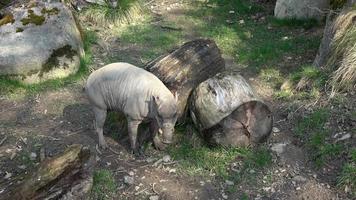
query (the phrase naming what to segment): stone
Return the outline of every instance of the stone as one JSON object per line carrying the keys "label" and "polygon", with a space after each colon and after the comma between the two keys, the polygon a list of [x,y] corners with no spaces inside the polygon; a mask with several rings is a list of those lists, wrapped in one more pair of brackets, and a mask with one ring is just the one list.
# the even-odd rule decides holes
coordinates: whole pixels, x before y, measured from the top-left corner
{"label": "stone", "polygon": [[285,148],[287,144],[283,143],[276,143],[278,144],[274,144],[271,148],[271,150],[277,153],[277,155],[279,155],[283,153]]}
{"label": "stone", "polygon": [[273,133],[279,133],[280,131],[281,130],[276,127],[273,127],[272,129]]}
{"label": "stone", "polygon": [[164,155],[166,156],[163,156],[162,160],[164,160],[162,161],[166,163],[171,161],[171,157],[169,155]]}
{"label": "stone", "polygon": [[307,179],[305,177],[298,175],[294,177],[293,176],[293,180],[296,182],[302,183],[307,181]]}
{"label": "stone", "polygon": [[225,181],[226,185],[227,185],[231,186],[235,184],[233,183],[235,182],[228,180]]}
{"label": "stone", "polygon": [[291,18],[302,19],[308,19],[313,18],[321,21],[324,16],[325,11],[329,9],[329,0],[277,0],[275,7],[274,12],[275,17],[279,19],[287,19]]}
{"label": "stone", "polygon": [[134,182],[134,178],[130,176],[124,176],[124,183],[128,185],[132,185]]}
{"label": "stone", "polygon": [[156,196],[151,196],[150,195],[149,200],[159,200],[159,196],[155,195]]}
{"label": "stone", "polygon": [[33,151],[30,155],[30,160],[34,161],[35,159],[36,161],[37,156],[38,155],[34,152]]}
{"label": "stone", "polygon": [[13,17],[13,22],[0,25],[0,75],[4,75],[21,81],[25,83],[38,83],[50,79],[63,78],[71,74],[76,73],[80,65],[80,57],[84,55],[83,45],[81,33],[70,9],[58,2],[52,3],[46,3],[39,0],[35,0],[33,6],[26,5],[21,7],[16,4],[7,8],[5,12]]}

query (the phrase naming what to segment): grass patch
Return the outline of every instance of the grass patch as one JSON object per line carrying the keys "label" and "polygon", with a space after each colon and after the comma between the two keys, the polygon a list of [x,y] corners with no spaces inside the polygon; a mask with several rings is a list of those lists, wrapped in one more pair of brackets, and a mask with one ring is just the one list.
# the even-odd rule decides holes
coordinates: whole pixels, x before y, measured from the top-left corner
{"label": "grass patch", "polygon": [[[236,181],[240,179],[246,174],[245,171],[248,171],[248,169],[261,169],[271,163],[271,156],[268,150],[264,148],[259,148],[254,150],[250,149],[242,148],[234,148],[218,147],[210,148],[203,144],[198,142],[193,138],[189,139],[185,137],[180,140],[181,141],[178,146],[169,148],[169,153],[175,160],[179,160],[181,170],[185,173],[187,173],[190,175],[201,175],[205,176],[214,174],[218,177],[225,178],[231,178]],[[228,169],[229,164],[236,160],[236,158],[242,158],[243,165],[241,173],[235,174],[231,174]],[[181,128],[177,127],[176,129],[178,132]]]}
{"label": "grass patch", "polygon": [[278,27],[286,27],[299,28],[301,27],[305,29],[309,29],[320,25],[318,21],[315,19],[297,19],[293,18],[289,19],[276,19],[278,18],[271,17],[270,20],[271,24]]}
{"label": "grass patch", "polygon": [[149,24],[136,24],[138,25],[133,25],[123,29],[123,30],[119,31],[118,36],[123,42],[125,44],[133,44],[141,48],[142,48],[140,57],[143,63],[145,63],[167,52],[173,48],[179,45],[182,41],[182,31],[170,31],[164,30],[160,27],[155,25]]}
{"label": "grass patch", "polygon": [[114,7],[108,4],[104,5],[93,4],[87,8],[81,13],[81,17],[82,17],[89,21],[98,25],[106,27],[126,25],[136,21],[138,21],[142,18],[144,14],[144,10],[140,1],[136,0],[123,0],[118,2],[118,6]]}
{"label": "grass patch", "polygon": [[[279,91],[276,92],[274,96],[278,99],[283,99],[288,100],[297,99],[301,100],[318,98],[320,96],[320,92],[326,84],[328,78],[327,74],[314,66],[307,65],[302,67],[300,69],[291,73],[287,79],[282,85]],[[271,73],[274,74],[276,77],[276,73]]]}
{"label": "grass patch", "polygon": [[342,146],[338,144],[332,144],[327,141],[327,138],[329,138],[331,133],[330,131],[324,128],[324,126],[328,120],[330,116],[329,111],[325,109],[320,109],[307,116],[300,120],[296,125],[295,132],[298,137],[306,139],[306,146],[310,152],[310,156],[311,160],[313,160],[317,167],[320,167],[324,165],[325,161],[333,157],[337,156],[341,152]]}
{"label": "grass patch", "polygon": [[356,196],[356,148],[353,148],[350,152],[350,156],[351,158],[349,162],[344,165],[340,176],[338,177],[338,181],[337,185],[343,189],[346,187],[348,187],[352,196],[355,198]]}
{"label": "grass patch", "polygon": [[94,172],[93,185],[92,189],[91,194],[92,199],[100,200],[113,199],[117,189],[117,185],[113,175],[111,171],[102,169]]}
{"label": "grass patch", "polygon": [[[253,20],[249,17],[258,12],[264,12],[264,8],[246,1],[238,0],[233,1],[210,1],[207,3],[196,3],[187,11],[187,15],[180,21],[185,21],[194,24],[194,31],[204,37],[208,37],[214,39],[223,53],[234,57],[239,63],[247,66],[252,70],[259,70],[279,63],[285,54],[296,56],[312,50],[317,51],[320,42],[321,36],[304,35],[296,34],[290,31],[290,27],[279,29],[269,29],[272,19],[268,18],[262,22]],[[302,24],[307,22],[297,22]],[[243,19],[243,23],[239,22]],[[235,11],[232,13],[229,11]]]}

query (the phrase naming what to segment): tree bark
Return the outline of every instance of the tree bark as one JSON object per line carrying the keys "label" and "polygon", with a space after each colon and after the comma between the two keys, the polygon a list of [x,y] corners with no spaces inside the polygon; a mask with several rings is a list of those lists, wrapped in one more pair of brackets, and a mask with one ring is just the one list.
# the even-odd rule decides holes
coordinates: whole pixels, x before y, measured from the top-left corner
{"label": "tree bark", "polygon": [[184,120],[186,112],[186,104],[192,90],[200,83],[213,76],[225,68],[225,63],[222,57],[219,49],[213,40],[205,39],[199,39],[197,40],[191,41],[184,44],[178,49],[165,56],[162,56],[151,62],[146,65],[145,69],[157,76],[173,93],[177,92],[178,96],[178,121],[181,122]]}
{"label": "tree bark", "polygon": [[220,73],[200,84],[194,91],[192,95],[190,107],[191,115],[193,121],[200,131],[211,143],[226,146],[234,146],[232,147],[253,145],[263,141],[269,136],[272,128],[272,115],[270,110],[266,104],[259,98],[253,89],[246,81],[243,77],[233,72]]}
{"label": "tree bark", "polygon": [[15,200],[32,199],[79,199],[86,195],[90,191],[92,184],[92,178],[90,170],[88,170],[88,166],[84,167],[84,164],[88,161],[90,153],[88,149],[83,148],[82,145],[72,145],[65,150],[62,154],[41,163],[37,170],[27,176],[24,181],[7,189],[4,195],[1,196],[0,199],[11,199]]}

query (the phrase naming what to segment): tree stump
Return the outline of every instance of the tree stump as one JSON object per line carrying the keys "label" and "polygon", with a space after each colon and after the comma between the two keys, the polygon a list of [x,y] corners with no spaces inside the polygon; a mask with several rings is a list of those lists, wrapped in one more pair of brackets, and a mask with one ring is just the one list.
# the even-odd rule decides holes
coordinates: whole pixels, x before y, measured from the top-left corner
{"label": "tree stump", "polygon": [[37,170],[27,176],[24,181],[16,185],[10,186],[0,198],[1,199],[23,200],[28,199],[80,199],[85,198],[92,186],[92,179],[91,172],[85,164],[88,160],[90,154],[89,149],[83,148],[83,145],[72,145],[66,149],[63,153],[55,157],[41,163]]}
{"label": "tree stump", "polygon": [[219,49],[213,40],[205,39],[199,39],[197,40],[191,41],[184,44],[178,49],[165,56],[162,56],[151,62],[146,65],[145,69],[157,76],[173,93],[177,92],[178,96],[178,121],[181,122],[184,120],[186,112],[186,104],[192,90],[200,83],[213,76],[225,68],[225,63],[222,57]]}
{"label": "tree stump", "polygon": [[204,137],[212,144],[219,144],[225,146],[239,147],[258,144],[266,139],[272,131],[272,115],[270,110],[266,104],[259,98],[252,88],[243,77],[233,72],[223,72],[201,83],[193,92],[190,104],[191,116],[195,124]]}

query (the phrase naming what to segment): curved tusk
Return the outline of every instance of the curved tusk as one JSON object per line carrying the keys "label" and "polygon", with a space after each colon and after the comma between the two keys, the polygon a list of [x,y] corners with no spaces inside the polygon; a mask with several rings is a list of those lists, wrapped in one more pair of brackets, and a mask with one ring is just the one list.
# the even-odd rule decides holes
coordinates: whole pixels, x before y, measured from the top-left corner
{"label": "curved tusk", "polygon": [[163,133],[162,129],[158,129],[158,133],[162,135]]}

